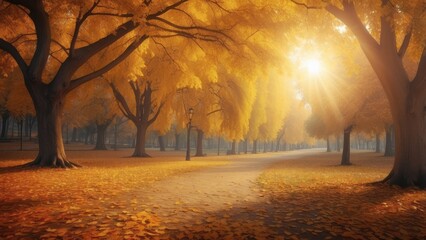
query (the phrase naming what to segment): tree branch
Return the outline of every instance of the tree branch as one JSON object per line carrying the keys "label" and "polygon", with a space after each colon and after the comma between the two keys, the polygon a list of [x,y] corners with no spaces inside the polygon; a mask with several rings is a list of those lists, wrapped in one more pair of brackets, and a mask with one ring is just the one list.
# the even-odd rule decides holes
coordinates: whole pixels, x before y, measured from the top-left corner
{"label": "tree branch", "polygon": [[412,86],[415,88],[426,88],[426,47],[423,47],[422,55],[421,56],[418,67],[416,75],[414,79],[411,83],[411,87]]}
{"label": "tree branch", "polygon": [[310,6],[305,3],[303,3],[293,0],[290,1],[294,3],[297,5],[305,7],[307,10],[312,9],[322,9],[322,7],[318,6]]}
{"label": "tree branch", "polygon": [[145,35],[131,43],[118,57],[100,69],[89,74],[76,79],[70,81],[69,86],[66,91],[67,93],[71,91],[81,85],[87,82],[92,79],[96,78],[110,70],[124,60],[149,37]]}
{"label": "tree branch", "polygon": [[81,8],[77,17],[75,26],[74,31],[70,45],[70,55],[72,55],[74,54],[75,46],[79,33],[81,27],[84,22],[90,15],[100,2],[100,0],[96,0],[88,11],[82,15],[81,14]]}
{"label": "tree branch", "polygon": [[406,34],[401,45],[399,49],[398,54],[401,57],[399,58],[403,58],[407,50],[411,39],[412,33],[412,25],[410,25],[410,26],[407,33]]}
{"label": "tree branch", "polygon": [[0,39],[0,49],[1,49],[7,52],[11,55],[18,65],[22,73],[24,73],[27,71],[28,67],[28,66],[18,51],[13,45],[1,38]]}
{"label": "tree branch", "polygon": [[124,97],[119,91],[115,85],[111,82],[109,82],[109,86],[110,86],[116,99],[120,109],[122,112],[126,117],[134,122],[137,122],[137,118],[136,117],[131,111]]}
{"label": "tree branch", "polygon": [[154,20],[157,20],[167,25],[177,29],[184,30],[199,30],[208,32],[218,34],[232,41],[234,41],[231,37],[219,30],[211,29],[205,27],[197,26],[184,26],[178,25],[160,17],[155,17]]}
{"label": "tree branch", "polygon": [[219,108],[221,109],[217,109],[206,114],[206,116],[208,116],[217,112],[223,111],[223,108]]}
{"label": "tree branch", "polygon": [[146,19],[148,20],[152,20],[154,18],[164,14],[171,10],[175,9],[179,6],[188,1],[189,0],[180,0],[173,4],[168,6],[161,10],[156,13],[149,15],[148,15]]}
{"label": "tree branch", "polygon": [[165,103],[166,102],[161,102],[160,106],[158,107],[157,111],[153,117],[152,119],[148,120],[148,125],[150,125],[157,119],[159,115],[161,110],[163,107]]}

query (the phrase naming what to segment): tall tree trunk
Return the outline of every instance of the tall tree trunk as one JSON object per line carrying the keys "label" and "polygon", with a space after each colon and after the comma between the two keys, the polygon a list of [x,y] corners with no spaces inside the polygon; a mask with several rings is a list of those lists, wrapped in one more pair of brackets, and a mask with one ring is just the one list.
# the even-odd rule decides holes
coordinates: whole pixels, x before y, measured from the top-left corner
{"label": "tall tree trunk", "polygon": [[218,136],[218,140],[217,143],[218,141],[217,148],[217,154],[219,157],[220,153],[220,143],[221,143],[220,139],[221,141],[220,136]]}
{"label": "tall tree trunk", "polygon": [[327,141],[327,150],[325,151],[330,152],[331,152],[331,149],[329,137],[327,135],[326,143]]}
{"label": "tall tree trunk", "polygon": [[255,154],[258,152],[257,146],[258,148],[257,144],[258,146],[257,141],[258,140],[254,140],[253,142],[253,146],[252,153]]}
{"label": "tall tree trunk", "polygon": [[341,165],[351,165],[350,158],[350,135],[353,127],[352,125],[344,129],[344,135],[343,150],[341,162]]}
{"label": "tall tree trunk", "polygon": [[375,151],[376,153],[380,153],[381,148],[381,144],[380,133],[376,133],[376,147]]}
{"label": "tall tree trunk", "polygon": [[268,145],[267,141],[264,141],[264,146],[263,153],[266,153],[267,151],[267,145]]}
{"label": "tall tree trunk", "polygon": [[197,130],[197,137],[196,148],[196,152],[195,156],[204,156],[203,149],[203,140],[204,132],[202,130],[198,129]]}
{"label": "tall tree trunk", "polygon": [[63,102],[64,96],[59,94],[56,98],[48,99],[46,100],[42,93],[38,92],[38,95],[33,95],[33,100],[36,110],[37,115],[39,146],[39,153],[35,160],[25,165],[28,166],[53,167],[70,168],[78,167],[80,165],[68,161],[65,152],[62,137],[62,122]]}
{"label": "tall tree trunk", "polygon": [[72,133],[71,136],[72,134],[71,138],[71,142],[76,142],[77,140],[77,128],[75,127],[73,127]]}
{"label": "tall tree trunk", "polygon": [[384,156],[390,157],[395,155],[395,144],[394,129],[393,125],[388,125],[390,126],[386,126],[385,131],[385,140],[386,138],[385,147],[385,151]]}
{"label": "tall tree trunk", "polygon": [[158,138],[159,145],[160,149],[160,151],[166,151],[165,144],[164,136],[163,135],[159,135]]}
{"label": "tall tree trunk", "polygon": [[336,151],[339,152],[341,151],[340,138],[340,134],[336,136]]}
{"label": "tall tree trunk", "polygon": [[228,155],[235,155],[236,153],[236,140],[233,140],[231,147],[231,149],[232,150],[228,151]]}
{"label": "tall tree trunk", "polygon": [[136,134],[136,138],[135,147],[134,151],[132,155],[134,157],[149,157],[151,156],[146,153],[145,144],[146,146],[146,137],[147,129],[148,127],[143,124],[135,124],[137,129]]}
{"label": "tall tree trunk", "polygon": [[10,114],[7,110],[2,114],[2,129],[0,137],[2,139],[6,139],[7,137],[7,131],[9,126],[9,122]]}
{"label": "tall tree trunk", "polygon": [[248,139],[245,139],[244,142],[244,153],[247,154],[248,152]]}
{"label": "tall tree trunk", "polygon": [[88,126],[86,127],[85,128],[85,133],[84,137],[85,141],[85,144],[89,144],[90,131],[90,127]]}
{"label": "tall tree trunk", "polygon": [[98,123],[96,124],[97,134],[96,144],[94,150],[107,150],[106,144],[105,143],[105,139],[106,131],[111,122],[112,121],[106,121],[105,123],[99,124]]}
{"label": "tall tree trunk", "polygon": [[179,133],[175,133],[175,148],[173,148],[177,151],[179,151],[181,148],[180,139],[180,135]]}

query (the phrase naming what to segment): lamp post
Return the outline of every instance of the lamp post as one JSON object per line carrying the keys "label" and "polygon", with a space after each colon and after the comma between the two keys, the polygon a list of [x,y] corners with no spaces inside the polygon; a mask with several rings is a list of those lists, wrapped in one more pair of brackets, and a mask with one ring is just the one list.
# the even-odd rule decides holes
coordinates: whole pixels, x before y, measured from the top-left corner
{"label": "lamp post", "polygon": [[189,120],[187,124],[187,144],[186,157],[186,161],[189,161],[190,159],[190,133],[192,118],[193,114],[193,110],[194,112],[193,108],[189,108],[189,112],[188,114]]}

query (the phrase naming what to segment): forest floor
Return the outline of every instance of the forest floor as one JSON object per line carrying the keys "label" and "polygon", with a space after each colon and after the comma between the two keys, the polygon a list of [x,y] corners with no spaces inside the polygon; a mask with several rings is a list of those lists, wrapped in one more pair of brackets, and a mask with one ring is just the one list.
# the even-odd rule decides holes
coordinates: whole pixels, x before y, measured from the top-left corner
{"label": "forest floor", "polygon": [[130,154],[129,150],[113,151],[69,151],[68,156],[74,161],[86,167],[75,170],[42,169],[21,171],[8,167],[29,161],[35,153],[31,151],[0,151],[0,239],[7,239],[93,239],[275,239],[424,239],[426,235],[426,191],[415,189],[403,189],[370,183],[384,178],[390,170],[393,161],[377,153],[352,153],[353,166],[338,166],[340,155],[336,153],[325,153],[320,150],[307,150],[264,154],[193,158],[188,162],[183,160],[183,152],[153,152],[154,158],[146,159],[124,158]]}

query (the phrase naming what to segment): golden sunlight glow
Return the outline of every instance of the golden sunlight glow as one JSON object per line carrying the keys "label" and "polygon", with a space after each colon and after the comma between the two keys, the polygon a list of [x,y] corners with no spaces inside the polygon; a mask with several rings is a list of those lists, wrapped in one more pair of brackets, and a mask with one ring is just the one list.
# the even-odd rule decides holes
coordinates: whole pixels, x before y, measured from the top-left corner
{"label": "golden sunlight glow", "polygon": [[302,67],[303,69],[308,71],[308,73],[312,75],[316,75],[320,74],[322,70],[322,66],[321,62],[317,59],[313,58],[311,58],[302,62]]}

